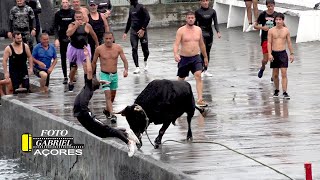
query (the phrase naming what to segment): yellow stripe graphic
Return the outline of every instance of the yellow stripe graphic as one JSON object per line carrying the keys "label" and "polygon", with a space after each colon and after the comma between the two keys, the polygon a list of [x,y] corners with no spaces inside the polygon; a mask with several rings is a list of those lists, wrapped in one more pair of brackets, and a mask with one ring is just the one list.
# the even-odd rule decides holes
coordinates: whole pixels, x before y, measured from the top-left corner
{"label": "yellow stripe graphic", "polygon": [[21,148],[23,152],[31,152],[32,150],[32,134],[24,133],[26,134],[22,134],[21,137]]}

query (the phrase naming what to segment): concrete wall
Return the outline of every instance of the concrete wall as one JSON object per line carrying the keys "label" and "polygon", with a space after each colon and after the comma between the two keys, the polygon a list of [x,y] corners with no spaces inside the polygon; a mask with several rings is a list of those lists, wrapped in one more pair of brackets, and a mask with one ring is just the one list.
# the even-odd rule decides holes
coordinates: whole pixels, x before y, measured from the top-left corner
{"label": "concrete wall", "polygon": [[[0,156],[5,156],[9,158],[21,158],[27,165],[28,169],[59,179],[74,179],[78,180],[85,179],[127,180],[132,179],[137,180],[141,179],[150,180],[159,180],[190,179],[188,176],[163,163],[157,161],[148,156],[138,153],[132,158],[128,158],[126,145],[116,140],[110,138],[103,140],[88,133],[83,127],[76,125],[23,103],[10,96],[5,96],[2,100],[2,106],[0,106]],[[31,153],[25,153],[21,152],[21,134],[26,132],[31,133],[35,136],[40,136],[41,130],[52,129],[60,130],[67,129],[69,132],[68,136],[74,137],[74,143],[85,144],[82,156],[35,156]]]}
{"label": "concrete wall", "polygon": [[[173,25],[179,25],[183,24],[184,20],[184,13],[190,10],[195,10],[199,7],[199,3],[198,2],[194,3],[184,3],[164,4],[146,5],[151,17],[150,27],[165,27]],[[129,6],[114,6],[111,21],[111,25],[114,30],[120,29],[124,29],[128,18]],[[42,13],[40,14],[40,18],[42,26],[44,31],[52,32],[52,27],[55,10],[52,6],[52,3],[49,3],[50,0],[43,0],[44,2],[42,6]],[[12,0],[1,0],[0,3],[1,14],[0,23],[0,36],[4,36],[6,31],[8,31],[8,18],[9,10],[14,4]]]}
{"label": "concrete wall", "polygon": [[[192,2],[190,3],[183,3],[165,4],[149,5],[145,5],[147,9],[149,12],[151,20],[150,21],[149,27],[162,27],[175,26],[184,24],[185,20],[185,13],[190,10],[195,11],[198,7],[199,9],[199,3],[197,2]],[[119,7],[114,7],[111,19],[111,27],[114,29],[124,29],[127,21],[129,9],[129,6],[123,6],[121,7],[117,6]]]}

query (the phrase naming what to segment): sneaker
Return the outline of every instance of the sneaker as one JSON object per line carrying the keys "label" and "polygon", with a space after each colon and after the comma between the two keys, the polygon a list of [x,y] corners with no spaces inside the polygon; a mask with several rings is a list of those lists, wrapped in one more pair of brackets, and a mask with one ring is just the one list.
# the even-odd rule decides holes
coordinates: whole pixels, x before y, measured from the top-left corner
{"label": "sneaker", "polygon": [[283,92],[283,98],[286,99],[290,99],[290,97],[287,92]]}
{"label": "sneaker", "polygon": [[136,69],[133,73],[133,74],[137,74],[140,73],[140,68],[138,67],[136,67]]}
{"label": "sneaker", "polygon": [[127,146],[128,144],[128,156],[131,157],[135,154],[137,147],[136,148],[136,143],[134,141],[130,140],[129,139]]}
{"label": "sneaker", "polygon": [[273,97],[275,98],[279,97],[279,90],[275,90],[274,93]]}
{"label": "sneaker", "polygon": [[258,77],[261,78],[262,78],[264,70],[265,69],[260,68],[259,72],[258,73]]}
{"label": "sneaker", "polygon": [[112,122],[110,123],[117,123],[117,117],[113,114],[108,117],[106,118],[108,119]]}
{"label": "sneaker", "polygon": [[128,139],[133,141],[137,144],[140,144],[140,142],[136,135],[134,133],[130,128],[126,129],[125,133],[126,132],[128,136]]}
{"label": "sneaker", "polygon": [[196,105],[200,107],[205,107],[209,105],[203,100],[198,100],[196,104]]}
{"label": "sneaker", "polygon": [[63,83],[64,84],[68,84],[68,78],[65,77]]}
{"label": "sneaker", "polygon": [[148,65],[146,60],[144,63],[145,64],[144,71],[148,71]]}
{"label": "sneaker", "polygon": [[249,32],[253,30],[254,30],[254,28],[253,24],[249,24],[248,28],[244,31],[247,32]]}
{"label": "sneaker", "polygon": [[110,112],[105,109],[104,108],[103,113],[107,118],[110,116]]}
{"label": "sneaker", "polygon": [[74,86],[74,84],[70,84],[69,82],[68,86],[69,92],[73,92]]}
{"label": "sneaker", "polygon": [[207,71],[206,72],[205,70],[204,75],[208,77],[212,77],[213,75]]}

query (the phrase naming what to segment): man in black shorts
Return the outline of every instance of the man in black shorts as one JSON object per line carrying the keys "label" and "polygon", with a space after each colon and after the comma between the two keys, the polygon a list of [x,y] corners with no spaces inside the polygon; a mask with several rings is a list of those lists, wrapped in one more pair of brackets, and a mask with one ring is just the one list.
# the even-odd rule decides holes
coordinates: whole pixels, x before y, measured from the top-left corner
{"label": "man in black shorts", "polygon": [[[207,104],[203,99],[203,83],[201,78],[201,74],[203,67],[203,62],[199,54],[200,50],[204,58],[204,65],[208,67],[208,57],[206,51],[206,49],[202,35],[202,31],[200,27],[194,25],[195,19],[195,13],[190,11],[186,13],[186,25],[182,26],[177,31],[173,49],[175,61],[178,62],[178,71],[177,75],[179,80],[183,80],[189,75],[189,71],[193,72],[196,82],[196,87],[198,98],[196,105],[202,107],[208,106]],[[179,48],[180,44],[181,46],[180,51]]]}
{"label": "man in black shorts", "polygon": [[140,142],[136,136],[131,129],[115,129],[104,124],[93,116],[93,115],[89,108],[88,109],[89,102],[92,97],[95,90],[99,88],[99,82],[93,80],[93,73],[92,68],[91,61],[88,48],[84,46],[84,54],[86,58],[85,75],[85,85],[78,95],[76,96],[73,109],[74,115],[83,126],[90,132],[97,136],[102,138],[111,137],[116,137],[120,139],[128,145],[128,157],[132,157],[136,150],[136,143],[139,144]]}
{"label": "man in black shorts", "polygon": [[294,59],[294,54],[291,41],[290,34],[288,28],[284,26],[284,15],[281,13],[277,13],[275,17],[276,26],[270,29],[268,33],[268,59],[271,63],[270,66],[273,70],[273,76],[275,88],[274,97],[278,97],[279,95],[279,69],[281,70],[282,84],[283,94],[283,98],[287,99],[291,99],[287,92],[287,76],[288,60],[288,56],[286,50],[286,46],[288,43],[288,47],[290,51],[290,62],[292,63]]}
{"label": "man in black shorts", "polygon": [[[21,32],[15,31],[12,35],[13,39],[13,43],[6,47],[4,51],[3,60],[3,68],[5,77],[8,81],[10,77],[11,80],[14,94],[17,94],[20,89],[21,91],[21,86],[25,91],[29,92],[29,75],[30,74],[32,74],[33,68],[33,59],[28,45],[22,41],[22,36]],[[28,68],[26,63],[28,58],[29,64],[29,74],[28,73]],[[9,60],[9,72],[7,66],[8,62]]]}

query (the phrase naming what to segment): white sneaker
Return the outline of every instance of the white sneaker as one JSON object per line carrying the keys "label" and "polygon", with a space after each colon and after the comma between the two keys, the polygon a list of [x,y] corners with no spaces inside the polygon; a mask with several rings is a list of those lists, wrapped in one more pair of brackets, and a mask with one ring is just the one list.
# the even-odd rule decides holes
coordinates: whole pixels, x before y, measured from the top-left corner
{"label": "white sneaker", "polygon": [[130,140],[129,139],[128,146],[128,156],[131,157],[135,154],[137,147],[136,148],[136,143],[134,141]]}
{"label": "white sneaker", "polygon": [[206,72],[205,70],[204,75],[208,77],[212,77],[213,75],[207,71]]}
{"label": "white sneaker", "polygon": [[246,30],[245,32],[249,32],[253,30],[254,30],[254,28],[253,24],[250,24]]}
{"label": "white sneaker", "polygon": [[145,64],[144,71],[148,71],[148,65],[147,61],[144,61],[144,66]]}
{"label": "white sneaker", "polygon": [[140,68],[138,67],[136,67],[135,72],[134,70],[133,74],[137,74],[140,73]]}
{"label": "white sneaker", "polygon": [[125,132],[128,134],[128,139],[133,141],[138,144],[140,144],[140,141],[139,140],[132,130],[129,128],[128,130],[127,128]]}

